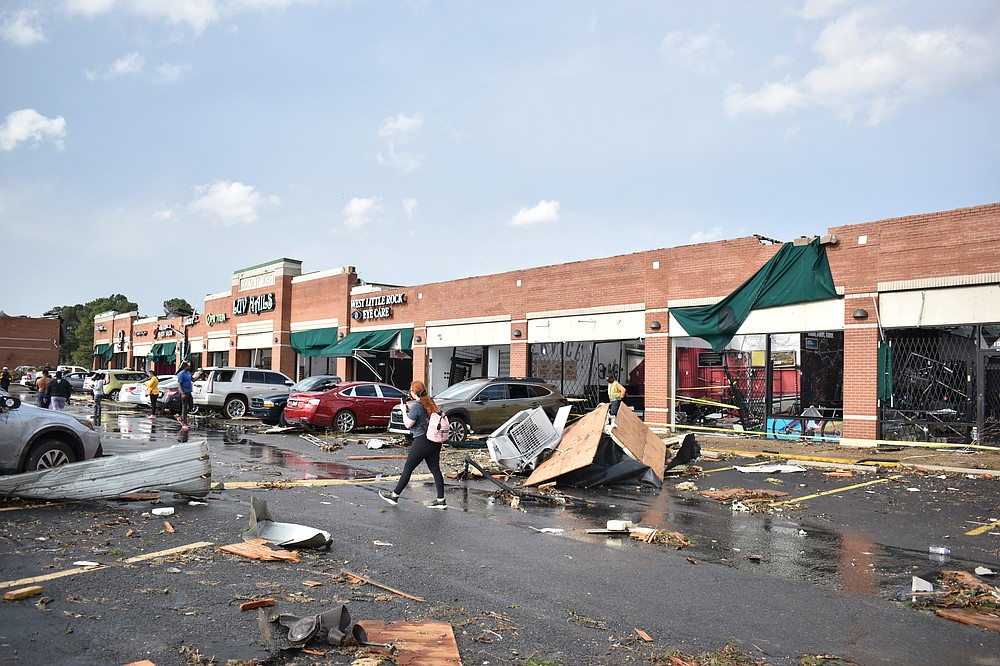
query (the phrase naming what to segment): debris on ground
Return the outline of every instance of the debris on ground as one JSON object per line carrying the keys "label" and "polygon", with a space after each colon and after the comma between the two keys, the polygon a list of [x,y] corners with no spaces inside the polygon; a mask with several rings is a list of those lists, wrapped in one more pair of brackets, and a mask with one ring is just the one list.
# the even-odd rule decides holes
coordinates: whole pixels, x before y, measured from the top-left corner
{"label": "debris on ground", "polygon": [[397,595],[418,602],[424,602],[425,599],[411,595],[376,582],[359,574],[351,572],[345,569],[340,569],[341,573],[348,577],[352,582],[369,584]]}
{"label": "debris on ground", "polygon": [[251,559],[266,561],[284,561],[297,563],[301,560],[298,553],[277,548],[268,543],[265,539],[257,538],[238,543],[221,546],[220,550]]}
{"label": "debris on ground", "polygon": [[698,491],[700,495],[723,502],[739,501],[744,503],[751,502],[764,502],[781,497],[787,496],[789,493],[781,491],[766,489],[750,489],[738,487],[733,488],[713,489]]}
{"label": "debris on ground", "polygon": [[330,532],[292,523],[275,522],[269,513],[266,502],[262,499],[252,496],[251,501],[250,529],[243,536],[244,540],[262,539],[280,546],[291,548],[329,548],[332,543]]}
{"label": "debris on ground", "polygon": [[[939,588],[927,591],[925,585],[919,585],[920,591],[914,589],[914,594],[910,598],[915,605],[922,608],[935,608],[937,616],[995,631],[1000,633],[1000,588],[990,585],[969,572],[954,570],[943,570],[940,575]],[[914,588],[918,586],[917,580],[914,576]]]}
{"label": "debris on ground", "polygon": [[640,540],[649,543],[654,543],[679,549],[689,547],[691,543],[684,534],[675,531],[661,530],[650,528],[633,527],[629,531],[631,538]]}
{"label": "debris on ground", "polygon": [[421,664],[435,664],[435,666],[461,666],[462,662],[452,626],[445,622],[430,620],[385,622],[364,620],[362,624],[367,634],[367,646],[382,646],[393,645],[397,648],[391,660],[399,666],[417,666]]}
{"label": "debris on ground", "polygon": [[486,441],[491,460],[516,473],[530,472],[551,455],[561,438],[571,407],[567,405],[559,408],[554,422],[551,422],[543,408],[537,407],[516,413],[492,433]]}
{"label": "debris on ground", "polygon": [[807,468],[796,465],[786,464],[769,464],[767,465],[734,466],[734,469],[742,473],[764,473],[768,474],[783,473],[805,472]]}
{"label": "debris on ground", "polygon": [[7,476],[0,478],[0,497],[11,496],[36,499],[71,500],[111,499],[149,489],[197,497],[209,495],[211,480],[211,468],[207,440],[99,458]]}
{"label": "debris on ground", "polygon": [[14,590],[4,593],[4,600],[13,601],[39,595],[43,592],[43,587],[39,585],[35,585]]}

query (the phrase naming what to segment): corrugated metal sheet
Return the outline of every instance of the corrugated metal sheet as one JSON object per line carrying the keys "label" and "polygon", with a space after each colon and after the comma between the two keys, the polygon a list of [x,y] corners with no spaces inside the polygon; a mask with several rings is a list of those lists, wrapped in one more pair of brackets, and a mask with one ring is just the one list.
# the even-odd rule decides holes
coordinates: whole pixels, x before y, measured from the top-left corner
{"label": "corrugated metal sheet", "polygon": [[192,496],[203,497],[209,493],[211,481],[211,468],[207,440],[175,445],[170,447],[100,458],[22,474],[0,477],[0,496],[15,496],[25,498],[44,499],[85,500],[116,497],[143,490],[154,490]]}

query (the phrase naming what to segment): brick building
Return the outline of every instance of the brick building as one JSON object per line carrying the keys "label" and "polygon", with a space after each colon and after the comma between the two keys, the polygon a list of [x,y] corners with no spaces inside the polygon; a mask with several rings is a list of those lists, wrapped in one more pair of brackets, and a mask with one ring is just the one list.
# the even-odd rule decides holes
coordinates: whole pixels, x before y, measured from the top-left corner
{"label": "brick building", "polygon": [[10,316],[0,311],[0,367],[7,367],[13,370],[17,366],[43,367],[47,365],[53,368],[58,364],[59,346],[61,338],[61,320],[57,317],[42,317]]}
{"label": "brick building", "polygon": [[713,349],[703,339],[689,335],[670,311],[720,302],[772,259],[782,245],[754,236],[420,285],[397,286],[363,280],[352,266],[303,274],[301,261],[282,259],[234,271],[229,290],[207,295],[202,312],[188,317],[140,319],[136,313],[106,313],[95,318],[96,367],[152,367],[169,373],[183,354],[197,366],[228,364],[272,368],[297,378],[323,372],[405,386],[414,377],[426,380],[433,394],[462,379],[475,376],[532,375],[552,382],[583,410],[603,399],[608,374],[617,374],[628,389],[627,402],[651,424],[693,421],[706,427],[733,424],[778,437],[906,438],[958,442],[1000,440],[1000,203],[830,228],[823,246],[838,297],[753,310],[724,349]]}

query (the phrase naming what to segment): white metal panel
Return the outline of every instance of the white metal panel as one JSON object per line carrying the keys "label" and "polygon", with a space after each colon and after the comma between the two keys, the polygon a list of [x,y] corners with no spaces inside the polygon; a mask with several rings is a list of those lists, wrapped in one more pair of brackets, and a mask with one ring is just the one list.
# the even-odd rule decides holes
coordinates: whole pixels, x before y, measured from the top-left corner
{"label": "white metal panel", "polygon": [[641,311],[600,314],[588,314],[573,316],[528,320],[528,341],[532,343],[574,341],[620,340],[644,337],[645,313]]}
{"label": "white metal panel", "polygon": [[1000,322],[1000,284],[886,293],[879,296],[879,314],[881,326],[887,328],[949,325]]}
{"label": "white metal panel", "polygon": [[207,352],[213,352],[228,351],[230,345],[230,341],[228,333],[225,337],[215,337],[210,334],[207,343]]}
{"label": "white metal panel", "polygon": [[205,347],[203,338],[190,338],[189,341],[190,353],[201,353],[206,350],[203,348]]}
{"label": "white metal panel", "polygon": [[[827,300],[775,307],[752,311],[738,331],[738,335],[754,334],[844,330],[844,301],[840,299]],[[680,323],[671,315],[669,333],[671,337],[684,337],[689,335]]]}
{"label": "white metal panel", "polygon": [[428,327],[426,333],[427,347],[489,346],[494,345],[509,345],[511,340],[511,327],[508,321],[500,322],[478,323]]}
{"label": "white metal panel", "polygon": [[237,341],[237,349],[248,349],[271,348],[273,345],[273,335],[270,331],[265,333],[258,333],[239,335]]}
{"label": "white metal panel", "polygon": [[152,347],[152,343],[147,343],[143,344],[134,344],[132,350],[134,357],[144,357],[148,355]]}

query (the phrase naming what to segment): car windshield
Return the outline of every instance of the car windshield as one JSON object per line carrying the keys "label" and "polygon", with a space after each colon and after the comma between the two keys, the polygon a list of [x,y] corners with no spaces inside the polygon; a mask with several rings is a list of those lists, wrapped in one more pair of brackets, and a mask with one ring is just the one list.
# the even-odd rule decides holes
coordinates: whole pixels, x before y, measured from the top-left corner
{"label": "car windshield", "polygon": [[327,376],[315,376],[311,377],[308,377],[301,380],[290,387],[290,392],[301,392],[312,391],[323,385],[333,385],[334,382],[332,378]]}
{"label": "car windshield", "polygon": [[461,382],[449,387],[434,397],[434,399],[468,400],[477,394],[479,390],[483,387],[483,383],[479,382]]}

